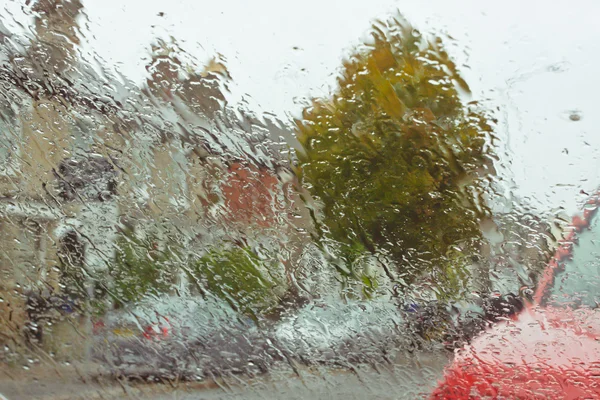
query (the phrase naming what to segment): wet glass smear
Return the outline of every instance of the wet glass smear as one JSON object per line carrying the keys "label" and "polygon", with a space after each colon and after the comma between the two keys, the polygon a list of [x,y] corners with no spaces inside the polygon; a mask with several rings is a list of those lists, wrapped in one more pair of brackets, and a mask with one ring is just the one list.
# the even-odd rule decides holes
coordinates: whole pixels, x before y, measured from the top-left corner
{"label": "wet glass smear", "polygon": [[68,0],[0,0],[0,399],[187,398],[445,399],[482,398],[599,398],[596,380],[599,369],[597,210],[600,201],[595,106],[597,88],[595,3],[569,7],[430,1],[406,5],[390,0],[288,4],[266,0],[251,3],[229,0],[220,3]]}

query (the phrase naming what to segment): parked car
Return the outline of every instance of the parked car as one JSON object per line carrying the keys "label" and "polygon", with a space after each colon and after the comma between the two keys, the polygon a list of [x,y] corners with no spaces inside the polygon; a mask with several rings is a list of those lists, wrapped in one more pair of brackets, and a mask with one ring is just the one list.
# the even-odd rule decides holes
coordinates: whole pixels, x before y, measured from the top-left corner
{"label": "parked car", "polygon": [[159,298],[148,298],[132,306],[108,313],[101,322],[95,323],[93,358],[105,365],[115,374],[129,377],[152,378],[202,378],[208,375],[217,375],[223,373],[265,371],[271,354],[276,354],[276,350],[270,351],[265,337],[251,319],[243,317],[231,308],[228,303],[216,298],[166,296]]}
{"label": "parked car", "polygon": [[457,351],[454,361],[446,370],[444,378],[430,397],[437,399],[505,398],[541,399],[554,398],[578,399],[583,398],[600,398],[600,266],[600,219],[594,217],[600,200],[595,196],[588,201],[582,216],[574,217],[553,258],[546,268],[539,282],[532,301],[527,303],[522,311],[495,324],[477,337],[470,344]]}
{"label": "parked car", "polygon": [[380,362],[392,358],[394,352],[411,342],[406,327],[406,318],[397,305],[387,299],[373,299],[368,301],[350,300],[344,302],[338,298],[324,298],[311,301],[299,310],[284,317],[272,330],[270,336],[273,343],[288,358],[304,364],[329,364],[342,366],[358,362]]}

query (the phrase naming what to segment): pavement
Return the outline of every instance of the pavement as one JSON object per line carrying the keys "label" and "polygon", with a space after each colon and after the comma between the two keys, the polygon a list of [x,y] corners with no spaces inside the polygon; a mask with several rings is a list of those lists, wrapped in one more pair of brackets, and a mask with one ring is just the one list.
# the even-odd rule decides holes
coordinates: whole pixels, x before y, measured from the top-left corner
{"label": "pavement", "polygon": [[34,399],[46,400],[97,399],[203,400],[230,399],[338,399],[342,400],[361,399],[411,399],[426,398],[442,375],[443,367],[449,362],[451,354],[441,349],[401,355],[387,365],[334,367],[316,366],[311,367],[299,366],[293,368],[288,364],[275,365],[268,374],[252,377],[235,375],[220,377],[202,382],[175,382],[153,383],[115,380],[101,366],[92,364],[59,364],[39,363],[26,367],[0,367],[0,392],[7,400]]}
{"label": "pavement", "polygon": [[0,393],[9,400],[18,399],[49,399],[106,398],[106,395],[119,398],[123,391],[117,381],[103,380],[98,378],[107,374],[99,366],[92,364],[62,364],[50,362],[41,362],[33,359],[18,365],[9,366],[5,365],[0,366]]}

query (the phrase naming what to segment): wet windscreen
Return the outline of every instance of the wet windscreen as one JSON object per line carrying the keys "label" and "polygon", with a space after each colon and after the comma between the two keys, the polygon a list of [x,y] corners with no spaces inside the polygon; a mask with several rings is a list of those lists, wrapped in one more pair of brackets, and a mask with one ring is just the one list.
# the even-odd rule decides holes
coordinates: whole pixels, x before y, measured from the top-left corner
{"label": "wet windscreen", "polygon": [[[463,350],[529,312],[545,313],[546,303],[537,304],[539,285],[565,308],[596,307],[600,287],[598,261],[600,223],[591,219],[599,183],[596,99],[600,83],[595,65],[598,43],[597,4],[543,4],[377,0],[281,2],[228,0],[219,2],[134,0],[0,0],[0,399],[369,399],[464,398],[436,392]],[[523,392],[507,394],[496,388],[482,396],[527,397]],[[575,322],[565,322],[575,333],[584,329]]]}

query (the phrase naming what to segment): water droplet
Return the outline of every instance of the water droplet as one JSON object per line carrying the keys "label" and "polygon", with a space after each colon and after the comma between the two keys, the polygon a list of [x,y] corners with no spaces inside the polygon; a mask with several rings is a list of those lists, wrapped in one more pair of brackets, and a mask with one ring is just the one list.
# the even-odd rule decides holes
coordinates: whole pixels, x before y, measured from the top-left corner
{"label": "water droplet", "polygon": [[569,119],[572,121],[576,122],[581,120],[582,119],[582,115],[580,111],[570,111],[569,114]]}

